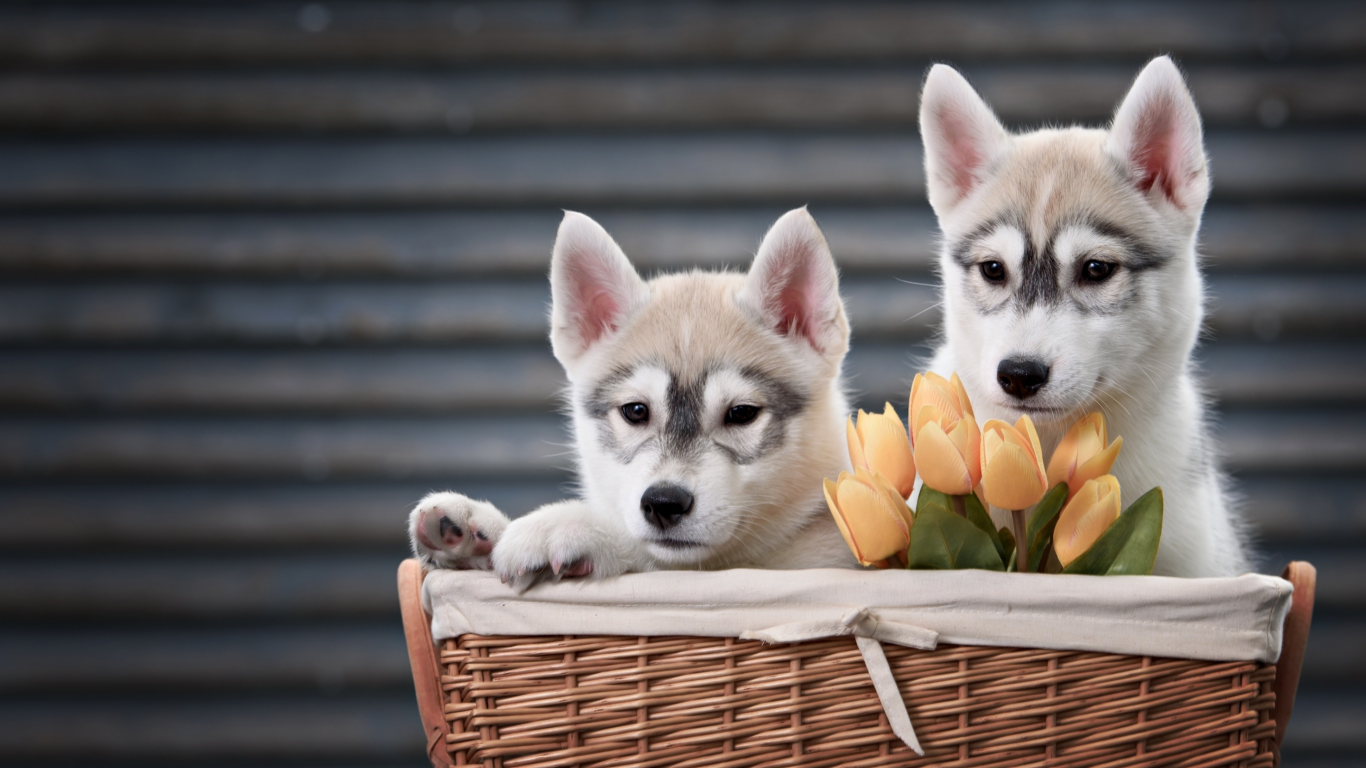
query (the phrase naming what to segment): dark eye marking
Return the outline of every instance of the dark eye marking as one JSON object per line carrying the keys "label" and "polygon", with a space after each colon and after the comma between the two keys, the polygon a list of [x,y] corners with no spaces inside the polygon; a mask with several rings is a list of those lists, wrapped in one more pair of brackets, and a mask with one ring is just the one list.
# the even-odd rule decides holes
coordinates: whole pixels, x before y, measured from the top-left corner
{"label": "dark eye marking", "polygon": [[991,283],[1003,283],[1006,279],[1006,272],[1004,264],[997,260],[990,260],[979,263],[979,269],[984,279]]}
{"label": "dark eye marking", "polygon": [[725,419],[725,424],[736,425],[743,425],[751,423],[756,419],[760,411],[759,407],[751,405],[735,405],[730,408],[727,413]]}
{"label": "dark eye marking", "polygon": [[1088,259],[1083,263],[1078,277],[1079,282],[1095,284],[1106,282],[1114,273],[1117,267],[1114,263],[1102,261],[1098,259]]}
{"label": "dark eye marking", "polygon": [[638,425],[642,425],[648,422],[650,413],[647,405],[639,402],[634,402],[622,405],[620,411],[624,419],[629,423]]}

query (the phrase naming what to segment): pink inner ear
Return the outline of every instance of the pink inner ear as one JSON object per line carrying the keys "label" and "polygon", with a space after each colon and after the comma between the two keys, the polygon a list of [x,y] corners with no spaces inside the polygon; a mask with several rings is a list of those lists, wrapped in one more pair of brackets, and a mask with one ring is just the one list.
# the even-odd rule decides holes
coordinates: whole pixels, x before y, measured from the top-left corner
{"label": "pink inner ear", "polygon": [[786,336],[797,336],[803,338],[819,352],[824,352],[818,340],[816,309],[819,300],[811,282],[810,272],[805,265],[799,265],[785,275],[786,281],[776,297],[778,323],[775,330],[780,334]]}
{"label": "pink inner ear", "polygon": [[590,255],[571,260],[569,275],[572,287],[571,304],[571,314],[582,343],[587,347],[609,332],[616,330],[619,317],[623,309],[620,299],[606,286],[615,276],[610,268]]}
{"label": "pink inner ear", "polygon": [[1168,98],[1147,105],[1134,129],[1131,162],[1139,172],[1137,187],[1146,194],[1156,185],[1169,200],[1178,201],[1176,186],[1182,173],[1178,167],[1180,152],[1178,145],[1181,140],[1180,132],[1175,117],[1179,106]]}
{"label": "pink inner ear", "polygon": [[1180,186],[1190,180],[1190,176],[1200,168],[1197,160],[1193,169],[1186,166],[1192,163],[1191,156],[1200,152],[1198,146],[1186,146],[1192,140],[1183,130],[1180,121],[1181,105],[1173,97],[1158,93],[1143,108],[1134,127],[1127,159],[1138,173],[1137,186],[1145,195],[1155,187],[1171,201],[1182,206]]}
{"label": "pink inner ear", "polygon": [[580,318],[581,337],[585,344],[591,344],[604,335],[616,329],[616,321],[621,309],[615,298],[607,291],[599,289],[584,295],[581,305]]}
{"label": "pink inner ear", "polygon": [[951,183],[960,196],[966,195],[976,183],[977,173],[985,159],[979,149],[980,139],[976,134],[973,124],[957,110],[950,108],[942,108],[937,115],[938,121],[942,128],[942,134],[945,138],[948,155],[946,159],[948,167],[952,175]]}

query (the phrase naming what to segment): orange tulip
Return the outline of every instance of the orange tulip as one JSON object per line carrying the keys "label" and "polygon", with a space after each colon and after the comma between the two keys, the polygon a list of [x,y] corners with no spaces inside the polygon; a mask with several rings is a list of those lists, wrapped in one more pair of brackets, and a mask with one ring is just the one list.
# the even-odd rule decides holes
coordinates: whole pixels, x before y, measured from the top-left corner
{"label": "orange tulip", "polygon": [[980,432],[967,395],[956,372],[949,381],[932,372],[915,376],[911,392],[908,422],[913,426],[910,436],[916,466],[925,484],[938,491],[952,495],[970,494],[983,477],[980,459]]}
{"label": "orange tulip", "polygon": [[824,480],[825,498],[839,528],[855,557],[862,565],[874,565],[888,558],[905,552],[909,546],[910,531],[913,519],[904,501],[885,478],[858,467],[853,475],[843,471],[836,481]]}
{"label": "orange tulip", "polygon": [[904,500],[913,491],[916,474],[914,459],[906,429],[891,405],[887,403],[883,414],[872,414],[859,410],[857,425],[851,417],[846,428],[849,453],[853,467],[866,469],[869,473],[880,474],[887,479]]}
{"label": "orange tulip", "polygon": [[1048,464],[1048,483],[1050,488],[1060,482],[1067,482],[1069,497],[1074,496],[1087,481],[1106,475],[1113,466],[1122,445],[1122,438],[1118,437],[1107,446],[1107,435],[1104,417],[1098,412],[1093,412],[1079,420],[1071,427],[1055,450]]}
{"label": "orange tulip", "polygon": [[1021,510],[1036,504],[1048,489],[1048,479],[1043,462],[1039,438],[1032,422],[1027,415],[1022,415],[1015,425],[999,420],[990,420],[984,425],[981,443],[981,459],[984,496],[990,504],[1009,510]]}
{"label": "orange tulip", "polygon": [[1054,533],[1054,549],[1064,568],[1090,548],[1110,526],[1121,516],[1121,500],[1119,483],[1113,475],[1104,475],[1086,481],[1066,505],[1060,514]]}

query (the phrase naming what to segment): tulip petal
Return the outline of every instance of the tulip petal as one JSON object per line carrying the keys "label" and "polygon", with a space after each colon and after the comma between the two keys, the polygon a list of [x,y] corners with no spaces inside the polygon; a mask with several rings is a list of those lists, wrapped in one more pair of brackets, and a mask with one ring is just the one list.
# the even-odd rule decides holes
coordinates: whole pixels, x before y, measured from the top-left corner
{"label": "tulip petal", "polygon": [[951,377],[950,383],[952,384],[960,401],[960,406],[963,413],[968,417],[972,417],[975,422],[975,417],[970,400],[960,379],[955,371]]}
{"label": "tulip petal", "polygon": [[1078,450],[1081,422],[1077,423],[1064,436],[1055,449],[1047,465],[1048,485],[1052,487],[1069,479],[1075,471],[1078,458]]}
{"label": "tulip petal", "polygon": [[849,417],[846,424],[846,437],[851,465],[854,467],[867,466],[867,461],[863,449],[861,436],[856,428],[853,418]]}
{"label": "tulip petal", "polygon": [[1085,482],[1108,474],[1116,460],[1122,446],[1122,438],[1117,438],[1108,447],[1092,456],[1079,465],[1068,480],[1070,492],[1074,492],[1082,486]]}
{"label": "tulip petal", "polygon": [[959,419],[947,433],[949,438],[963,458],[968,469],[969,479],[974,488],[981,480],[981,433],[974,419],[970,418]]}
{"label": "tulip petal", "polygon": [[962,407],[956,392],[951,384],[933,372],[924,374],[924,382],[916,391],[911,403],[911,411],[918,413],[923,407],[930,406],[935,407],[950,420],[955,421],[963,417]]}
{"label": "tulip petal", "polygon": [[861,563],[868,564],[884,559],[905,549],[907,544],[907,532],[900,514],[887,506],[886,497],[879,494],[872,485],[857,480],[838,482],[836,489],[836,499],[844,518],[845,526],[855,546],[855,553]]}
{"label": "tulip petal", "polygon": [[913,432],[918,435],[927,423],[934,423],[942,425],[947,421],[944,416],[943,412],[937,407],[933,405],[925,405],[918,409],[915,413],[913,418],[914,422]]}
{"label": "tulip petal", "polygon": [[997,429],[992,429],[990,423],[987,429],[982,436],[981,449],[984,461],[989,461],[995,454],[1005,443],[1001,432]]}
{"label": "tulip petal", "polygon": [[[863,565],[865,560],[860,551],[857,542],[851,533],[846,522],[843,514],[836,500],[836,494],[838,483],[827,478],[823,480],[823,488],[826,501],[839,530],[856,559]],[[841,482],[848,477],[848,473],[841,472],[840,477]]]}
{"label": "tulip petal", "polygon": [[909,542],[909,536],[914,524],[914,516],[913,512],[907,503],[904,500],[899,510],[901,517],[906,529]]}
{"label": "tulip petal", "polygon": [[1121,510],[1118,482],[1114,477],[1109,475],[1087,481],[1061,512],[1054,534],[1054,548],[1060,562],[1066,567],[1091,547],[1120,516]]}
{"label": "tulip petal", "polygon": [[[831,503],[832,510],[837,508],[833,503],[833,497],[834,491],[837,486],[837,482],[825,477],[822,484],[827,497],[827,501]],[[840,476],[847,476],[848,473],[842,472],[841,471]]]}
{"label": "tulip petal", "polygon": [[952,495],[959,495],[971,492],[974,485],[967,464],[954,443],[937,422],[929,422],[920,430],[914,454],[916,465],[925,484],[938,491]]}
{"label": "tulip petal", "polygon": [[1108,472],[1120,447],[1114,443],[1106,447],[1107,429],[1104,417],[1100,412],[1091,412],[1073,424],[1060,442],[1048,464],[1047,475],[1050,486],[1064,481],[1068,484],[1070,494],[1074,494],[1085,482]]}
{"label": "tulip petal", "polygon": [[1034,424],[1027,414],[1022,414],[1016,424],[1016,429],[1028,438],[1029,449],[1039,472],[1041,481],[1046,482],[1047,475],[1042,458],[1043,454],[1039,438]]}
{"label": "tulip petal", "polygon": [[859,430],[862,438],[861,454],[865,460],[860,464],[872,472],[882,474],[901,495],[903,500],[913,491],[915,479],[915,463],[907,433],[900,420],[888,403],[888,414],[876,415],[860,414]]}
{"label": "tulip petal", "polygon": [[1103,447],[1107,442],[1107,427],[1104,415],[1097,411],[1087,415],[1086,420],[1098,437],[1098,444]]}
{"label": "tulip petal", "polygon": [[[1014,430],[1013,426],[1006,422],[995,419],[990,419],[982,426],[981,453],[981,460],[984,467],[1000,448],[1006,444],[1006,435]],[[1022,446],[1023,440],[1017,440],[1017,444]]]}
{"label": "tulip petal", "polygon": [[1005,443],[983,467],[983,479],[985,494],[989,502],[998,507],[1011,510],[1025,509],[1038,502],[1046,490],[1046,478],[1042,476],[1037,464],[1024,448],[1012,443]]}
{"label": "tulip petal", "polygon": [[1078,442],[1077,451],[1079,456],[1090,456],[1103,449],[1105,444],[1099,430],[1088,419],[1078,434]]}
{"label": "tulip petal", "polygon": [[879,473],[875,473],[873,477],[872,487],[882,496],[884,504],[894,513],[907,539],[908,546],[910,529],[913,524],[913,519],[909,512],[909,508],[906,503],[905,497],[901,496],[888,479]]}
{"label": "tulip petal", "polygon": [[1016,446],[1028,454],[1032,453],[1031,446],[1027,437],[1018,429],[1001,430],[1001,435],[1005,443]]}

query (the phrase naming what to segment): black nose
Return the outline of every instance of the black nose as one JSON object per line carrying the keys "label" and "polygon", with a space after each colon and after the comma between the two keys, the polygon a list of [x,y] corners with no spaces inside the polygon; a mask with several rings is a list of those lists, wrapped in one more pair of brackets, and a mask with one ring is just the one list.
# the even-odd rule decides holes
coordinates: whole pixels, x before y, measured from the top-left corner
{"label": "black nose", "polygon": [[1037,360],[1022,358],[1007,358],[998,364],[998,382],[1004,391],[1011,396],[1022,399],[1028,398],[1034,395],[1048,382],[1050,370],[1049,366]]}
{"label": "black nose", "polygon": [[692,509],[694,499],[691,493],[678,486],[666,484],[657,484],[649,487],[641,498],[641,509],[647,521],[656,528],[662,531],[677,525]]}

